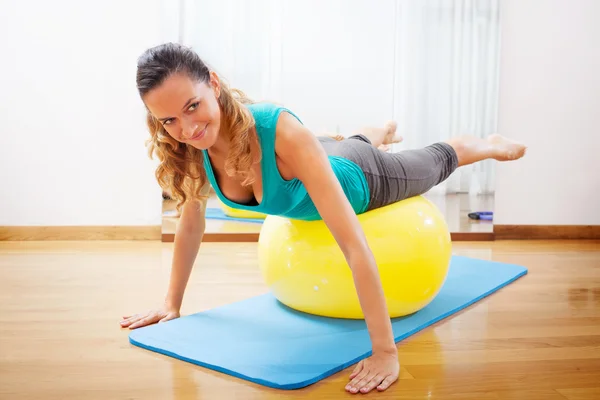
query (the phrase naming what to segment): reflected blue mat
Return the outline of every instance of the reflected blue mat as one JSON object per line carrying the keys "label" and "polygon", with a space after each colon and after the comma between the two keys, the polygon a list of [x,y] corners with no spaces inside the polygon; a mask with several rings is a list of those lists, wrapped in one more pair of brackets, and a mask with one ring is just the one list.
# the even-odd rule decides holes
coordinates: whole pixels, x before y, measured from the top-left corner
{"label": "reflected blue mat", "polygon": [[264,219],[248,218],[237,218],[228,216],[219,208],[207,208],[205,214],[205,218],[210,219],[233,221],[243,222],[250,223],[256,223],[260,224],[264,223]]}
{"label": "reflected blue mat", "polygon": [[[270,387],[282,389],[296,389],[310,385],[351,365],[370,355],[370,341],[364,320],[347,320],[313,316],[293,310],[281,304],[270,293],[203,312],[183,317],[168,322],[137,329],[131,332],[129,337],[131,344]],[[527,273],[526,267],[455,256],[452,260],[447,280],[435,300],[422,310],[408,317],[393,319],[393,331],[397,342],[457,312],[489,295]]]}

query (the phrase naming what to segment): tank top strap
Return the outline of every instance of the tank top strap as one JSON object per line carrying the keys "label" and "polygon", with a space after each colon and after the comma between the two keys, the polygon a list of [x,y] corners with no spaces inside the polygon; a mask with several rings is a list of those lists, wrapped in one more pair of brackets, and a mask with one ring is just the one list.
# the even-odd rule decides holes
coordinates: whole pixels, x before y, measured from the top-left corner
{"label": "tank top strap", "polygon": [[277,124],[280,114],[285,111],[289,113],[302,122],[293,112],[286,108],[272,103],[256,103],[248,106],[254,118],[256,130],[259,140],[262,154],[261,165],[263,184],[263,202],[277,195],[277,188],[293,183],[293,181],[287,181],[283,179],[277,166],[275,147],[276,133]]}

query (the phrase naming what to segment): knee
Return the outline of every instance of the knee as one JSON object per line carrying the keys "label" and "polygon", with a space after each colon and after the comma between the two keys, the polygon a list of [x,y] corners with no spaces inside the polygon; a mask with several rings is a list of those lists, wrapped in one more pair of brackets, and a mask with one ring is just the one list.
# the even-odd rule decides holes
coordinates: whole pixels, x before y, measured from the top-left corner
{"label": "knee", "polygon": [[437,144],[436,148],[440,157],[445,168],[443,175],[442,180],[444,180],[458,167],[461,156],[466,151],[466,147],[465,143],[459,140],[451,140],[447,142],[441,142]]}
{"label": "knee", "polygon": [[438,143],[444,147],[450,149],[456,154],[463,154],[466,148],[466,145],[464,141],[460,140],[460,138],[451,138],[446,141]]}

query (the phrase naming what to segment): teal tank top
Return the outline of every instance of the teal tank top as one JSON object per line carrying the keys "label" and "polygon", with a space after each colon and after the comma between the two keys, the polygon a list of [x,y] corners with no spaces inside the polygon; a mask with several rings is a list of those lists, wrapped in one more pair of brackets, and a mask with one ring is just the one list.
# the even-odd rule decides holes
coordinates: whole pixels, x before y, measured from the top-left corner
{"label": "teal tank top", "polygon": [[[256,129],[262,153],[261,164],[263,187],[263,198],[260,204],[241,204],[231,201],[224,196],[217,184],[208,153],[203,149],[204,165],[208,178],[220,200],[225,204],[233,208],[258,212],[269,215],[276,215],[294,219],[309,221],[320,220],[321,216],[309,195],[303,183],[297,178],[286,180],[281,176],[276,163],[275,146],[276,127],[279,115],[282,111],[286,111],[302,122],[296,115],[286,108],[267,103],[245,105],[254,117]],[[328,157],[333,171],[339,181],[348,200],[356,214],[360,214],[366,211],[369,203],[370,193],[364,173],[355,163],[342,157],[329,155]]]}

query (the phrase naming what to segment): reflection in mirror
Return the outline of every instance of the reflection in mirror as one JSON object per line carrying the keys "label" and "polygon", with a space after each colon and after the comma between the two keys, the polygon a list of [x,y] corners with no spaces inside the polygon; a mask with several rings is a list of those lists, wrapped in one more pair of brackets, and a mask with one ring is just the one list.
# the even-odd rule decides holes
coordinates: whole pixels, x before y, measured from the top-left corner
{"label": "reflection in mirror", "polygon": [[[212,187],[207,205],[206,216],[206,229],[203,241],[257,241],[262,224],[262,220],[256,219],[241,218],[230,211],[218,198]],[[173,242],[179,216],[176,209],[176,201],[171,199],[167,193],[163,193],[162,214],[162,242]]]}
{"label": "reflection in mirror", "polygon": [[[494,203],[494,194],[471,195],[467,193],[440,194],[432,192],[423,195],[435,204],[445,217],[449,229],[454,240],[490,240],[493,234],[493,217]],[[218,198],[215,192],[211,187],[210,197],[207,205],[205,241],[257,241],[261,226],[261,216],[240,214],[233,210],[227,208]],[[167,193],[163,193],[162,220],[162,241],[167,242],[172,242],[174,238],[178,216],[175,206],[176,202],[169,197]]]}

